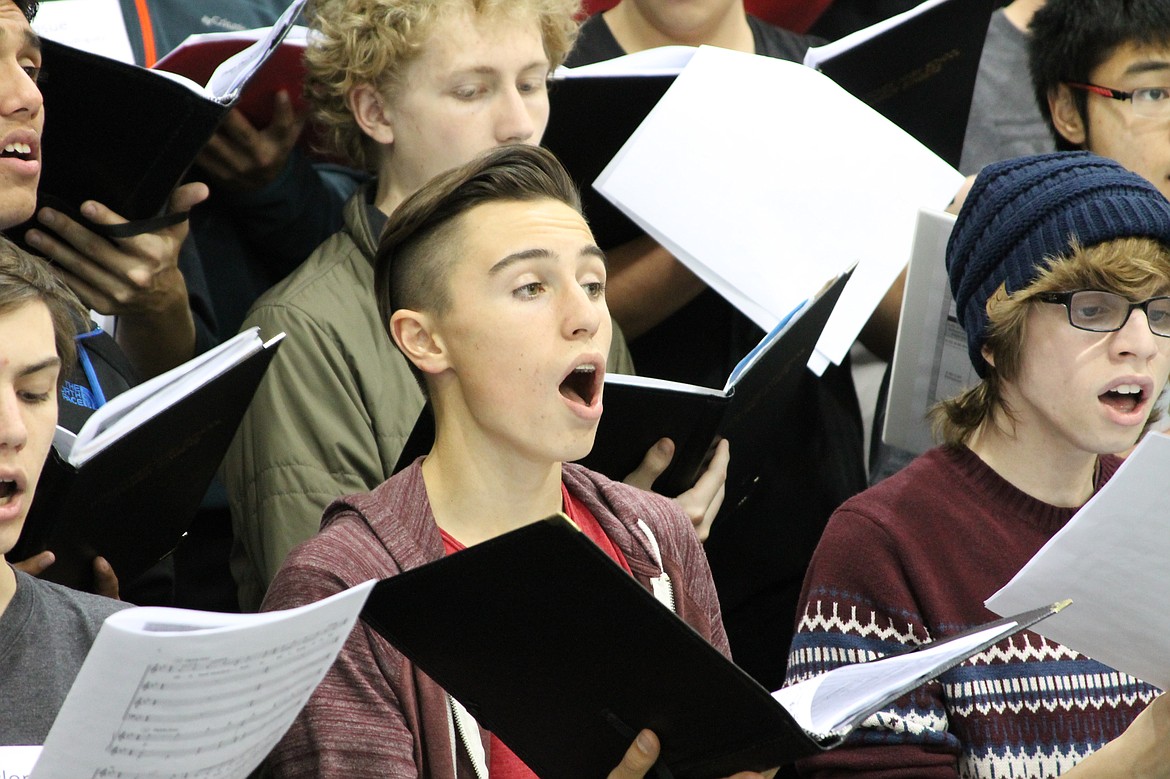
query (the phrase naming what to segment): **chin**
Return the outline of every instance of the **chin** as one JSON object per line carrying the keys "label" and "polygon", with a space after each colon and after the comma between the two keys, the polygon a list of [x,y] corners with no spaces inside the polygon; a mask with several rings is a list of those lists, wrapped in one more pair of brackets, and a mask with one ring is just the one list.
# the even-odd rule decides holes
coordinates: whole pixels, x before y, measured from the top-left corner
{"label": "chin", "polygon": [[564,447],[563,450],[563,455],[560,459],[561,462],[575,462],[587,456],[593,449],[595,436],[591,434],[586,441],[578,441]]}
{"label": "chin", "polygon": [[26,222],[33,217],[36,207],[35,195],[27,200],[22,198],[19,202],[0,202],[0,230],[6,230]]}

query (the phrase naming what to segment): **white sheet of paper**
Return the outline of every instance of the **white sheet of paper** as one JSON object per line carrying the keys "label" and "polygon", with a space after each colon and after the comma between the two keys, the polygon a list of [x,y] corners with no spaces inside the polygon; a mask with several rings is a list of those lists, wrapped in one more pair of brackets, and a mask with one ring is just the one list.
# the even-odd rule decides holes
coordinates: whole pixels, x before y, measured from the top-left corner
{"label": "white sheet of paper", "polygon": [[1034,629],[1042,635],[1165,690],[1170,689],[1170,582],[1166,567],[1170,556],[1170,511],[1167,507],[1165,483],[1170,469],[1170,437],[1157,433],[1148,434],[1108,483],[1009,582],[986,602],[987,607],[1000,615],[1011,614],[1021,604],[1069,597],[1073,604]]}
{"label": "white sheet of paper", "polygon": [[31,773],[34,764],[42,751],[42,746],[0,746],[0,779],[26,779]]}
{"label": "white sheet of paper", "polygon": [[885,443],[919,454],[934,444],[926,413],[938,402],[953,397],[978,382],[978,376],[969,358],[965,333],[957,321],[945,263],[945,249],[955,221],[954,215],[931,209],[920,209],[913,250],[908,270],[892,366],[883,437]]}
{"label": "white sheet of paper", "polygon": [[35,32],[42,37],[80,49],[128,63],[134,63],[133,51],[123,18],[119,0],[53,0],[41,3],[32,25]]}
{"label": "white sheet of paper", "polygon": [[243,779],[262,761],[293,721],[334,660],[355,623],[374,582],[370,581],[317,602],[291,610],[253,614],[223,614],[151,607],[130,609],[113,614],[104,624],[50,731],[30,779],[71,779],[101,776],[148,776],[161,779],[197,776],[207,779]]}
{"label": "white sheet of paper", "polygon": [[831,735],[856,712],[872,708],[888,698],[891,690],[902,689],[932,675],[940,664],[968,656],[986,641],[1009,634],[1015,628],[1014,623],[1009,626],[993,626],[946,644],[926,647],[918,651],[884,658],[881,662],[858,663],[839,667],[832,671],[772,692],[772,697],[783,705],[806,731],[820,737]]}
{"label": "white sheet of paper", "polygon": [[766,331],[825,282],[855,261],[859,263],[818,343],[818,353],[839,364],[866,320],[908,259],[918,207],[944,208],[962,183],[961,175],[912,137],[816,71],[797,63],[701,46],[668,91],[593,185],[649,234]]}
{"label": "white sheet of paper", "polygon": [[677,75],[690,60],[697,49],[696,47],[677,45],[671,45],[652,48],[597,62],[570,68],[562,65],[555,71],[554,78],[577,78],[599,76],[668,75]]}

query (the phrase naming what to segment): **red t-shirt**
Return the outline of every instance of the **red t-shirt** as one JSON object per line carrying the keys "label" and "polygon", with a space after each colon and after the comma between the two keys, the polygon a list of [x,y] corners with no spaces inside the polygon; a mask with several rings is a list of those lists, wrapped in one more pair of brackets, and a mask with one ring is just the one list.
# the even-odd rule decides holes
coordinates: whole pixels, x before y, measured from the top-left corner
{"label": "red t-shirt", "polygon": [[[632,573],[629,566],[621,552],[606,535],[598,522],[586,506],[572,496],[562,482],[561,488],[564,513],[577,525],[577,527],[628,573]],[[537,779],[536,775],[504,744],[493,733],[490,737],[490,756],[489,775],[490,779]],[[466,548],[463,544],[440,528],[440,532],[446,554],[451,554]]]}

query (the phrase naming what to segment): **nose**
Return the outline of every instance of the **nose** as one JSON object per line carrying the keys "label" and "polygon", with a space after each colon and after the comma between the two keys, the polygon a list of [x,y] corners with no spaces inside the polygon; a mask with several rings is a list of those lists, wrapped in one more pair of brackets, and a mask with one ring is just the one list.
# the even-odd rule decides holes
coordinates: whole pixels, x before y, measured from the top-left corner
{"label": "nose", "polygon": [[1151,330],[1146,313],[1139,308],[1135,308],[1131,313],[1128,320],[1114,336],[1114,347],[1119,355],[1133,355],[1144,361],[1151,359],[1158,354],[1160,342],[1168,340],[1154,334]]}
{"label": "nose", "polygon": [[40,91],[36,84],[26,71],[14,61],[4,68],[5,73],[0,79],[0,113],[4,116],[11,116],[25,111],[31,116],[36,116],[40,111],[43,105],[43,99]]}
{"label": "nose", "polygon": [[597,334],[603,318],[608,316],[604,301],[593,298],[578,284],[573,284],[567,296],[564,318],[566,336],[572,339],[583,338],[587,340]]}
{"label": "nose", "polygon": [[532,98],[524,96],[515,86],[503,91],[497,106],[496,125],[496,139],[499,144],[520,143],[526,142],[535,135],[537,123],[533,113],[535,108],[531,103]]}
{"label": "nose", "polygon": [[28,437],[27,428],[21,410],[21,404],[14,389],[10,386],[0,393],[0,450],[9,449],[18,451],[22,449],[26,443]]}

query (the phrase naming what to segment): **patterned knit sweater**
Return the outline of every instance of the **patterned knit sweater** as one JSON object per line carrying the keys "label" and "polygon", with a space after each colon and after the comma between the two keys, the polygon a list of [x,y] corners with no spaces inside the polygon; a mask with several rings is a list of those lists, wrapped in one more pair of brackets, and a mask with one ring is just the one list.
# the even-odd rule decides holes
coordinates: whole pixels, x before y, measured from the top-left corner
{"label": "patterned knit sweater", "polygon": [[[1013,487],[966,448],[936,448],[899,473],[843,504],[832,517],[807,572],[789,664],[789,684],[843,664],[867,660],[958,632],[996,618],[984,605],[1076,511],[1043,503]],[[803,775],[821,777],[989,777],[1014,779],[1057,776],[1118,735],[1157,694],[1157,689],[1026,630],[974,657],[869,719],[843,746],[798,764]],[[1120,464],[1115,457],[1102,457],[1095,487],[1099,489]]]}

